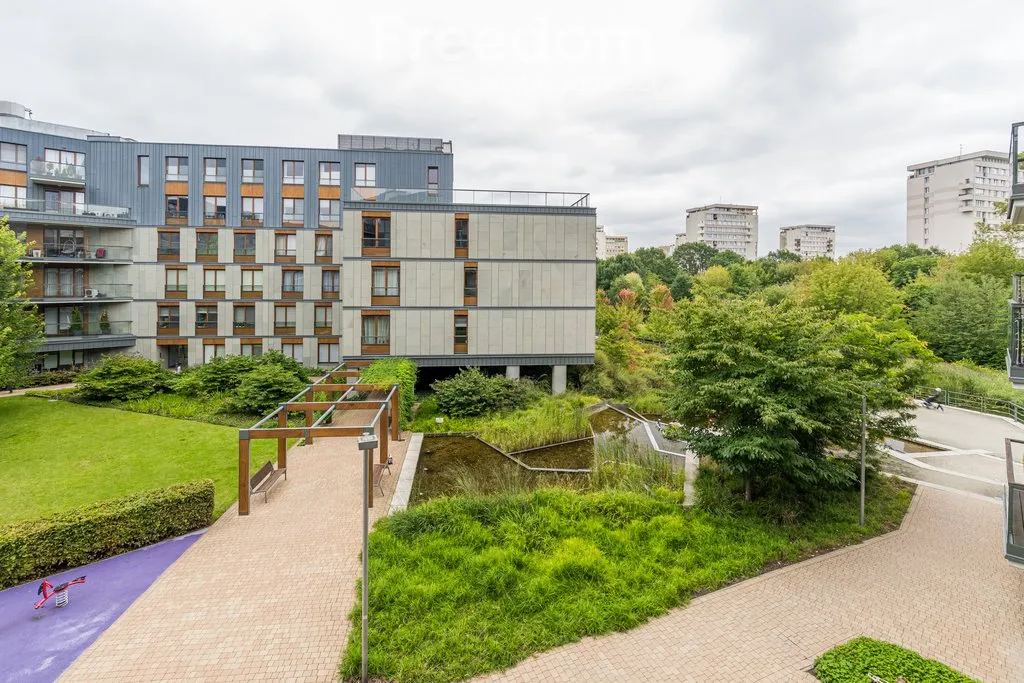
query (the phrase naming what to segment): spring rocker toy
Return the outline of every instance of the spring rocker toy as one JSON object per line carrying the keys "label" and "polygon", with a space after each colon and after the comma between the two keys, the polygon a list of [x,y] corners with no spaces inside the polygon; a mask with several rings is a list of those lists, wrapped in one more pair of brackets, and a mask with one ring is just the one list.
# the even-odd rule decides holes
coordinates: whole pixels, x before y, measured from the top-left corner
{"label": "spring rocker toy", "polygon": [[48,580],[44,579],[37,590],[37,595],[43,595],[42,599],[35,603],[35,609],[41,608],[49,598],[55,596],[55,604],[57,608],[65,607],[69,601],[67,590],[70,586],[85,583],[86,577],[82,576],[69,581],[62,583],[54,587]]}

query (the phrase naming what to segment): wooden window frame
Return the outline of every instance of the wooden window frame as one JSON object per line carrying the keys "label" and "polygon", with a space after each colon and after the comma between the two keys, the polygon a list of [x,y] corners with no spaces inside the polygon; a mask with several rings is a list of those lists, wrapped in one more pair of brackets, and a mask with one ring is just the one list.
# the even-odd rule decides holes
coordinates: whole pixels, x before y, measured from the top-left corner
{"label": "wooden window frame", "polygon": [[[256,231],[250,230],[234,230],[232,233],[232,256],[233,262],[240,263],[251,263],[255,262],[256,254]],[[253,245],[252,254],[239,253],[237,249],[237,236],[251,236]]]}
{"label": "wooden window frame", "polygon": [[[189,212],[189,195],[165,195],[165,223],[168,225],[187,225]],[[173,198],[177,207],[174,211],[173,216],[168,204]],[[182,211],[181,207],[181,200],[184,200],[186,208]]]}
{"label": "wooden window frame", "polygon": [[[390,311],[369,311],[365,310],[361,312],[359,333],[360,337],[361,355],[389,355],[392,336],[390,322]],[[387,344],[371,343],[366,343],[366,339],[363,334],[364,321],[370,317],[385,317],[389,317],[388,336]]]}
{"label": "wooden window frame", "polygon": [[[235,303],[232,308],[232,326],[234,335],[255,335],[255,303]],[[243,325],[241,327],[236,319],[236,311],[240,309],[253,310],[253,324],[250,326]]]}
{"label": "wooden window frame", "polygon": [[[281,204],[282,214],[281,225],[285,227],[302,227],[306,224],[304,218],[305,212],[305,202],[304,198],[298,197],[282,197]],[[288,202],[292,202],[292,211],[287,212],[284,205]],[[301,202],[302,210],[298,212],[295,211],[295,202]],[[288,219],[286,215],[292,216]]]}
{"label": "wooden window frame", "polygon": [[[265,285],[262,281],[264,276],[264,270],[261,266],[249,267],[243,266],[241,270],[240,295],[242,299],[262,299]],[[245,290],[246,272],[259,272],[261,276],[260,290]]]}
{"label": "wooden window frame", "polygon": [[[455,214],[454,233],[454,252],[455,258],[468,258],[469,254],[470,233],[469,214]],[[459,230],[460,222],[464,222],[465,228],[465,239],[461,241],[460,247]]]}
{"label": "wooden window frame", "polygon": [[[203,161],[204,167],[204,173],[203,177],[204,183],[226,183],[227,179],[227,159],[220,157],[204,157]],[[212,160],[215,174],[211,176],[208,174],[209,164]],[[217,171],[222,167],[224,172],[218,175]],[[224,162],[222,164],[217,162]]]}
{"label": "wooden window frame", "polygon": [[[392,239],[391,220],[391,212],[363,211],[362,216],[360,238],[363,256],[390,256]],[[387,220],[387,237],[381,237],[381,228],[383,220]],[[372,221],[373,231],[373,237],[367,237],[368,221]]]}
{"label": "wooden window frame", "polygon": [[[215,262],[219,261],[219,231],[215,230],[196,229],[195,254],[195,262]],[[213,235],[215,239],[215,249],[213,254],[205,253],[200,253],[200,235]]]}
{"label": "wooden window frame", "polygon": [[[262,339],[242,339],[240,342],[240,355],[248,355],[255,357],[263,354],[263,349],[264,345]],[[246,354],[244,352],[246,346],[251,347],[259,347],[259,354],[252,353]]]}
{"label": "wooden window frame", "polygon": [[[176,302],[172,303],[164,302],[157,302],[157,336],[180,336],[180,304]],[[161,326],[161,309],[172,309],[177,311],[178,324],[172,327],[169,324],[166,328]]]}
{"label": "wooden window frame", "polygon": [[[187,266],[165,266],[165,270],[164,298],[169,299],[182,299],[187,298],[187,290],[188,286],[187,279]],[[178,273],[176,286],[176,289],[172,290],[168,289],[168,275],[172,271]],[[184,273],[184,277],[180,274]],[[181,280],[185,280],[184,284]]]}
{"label": "wooden window frame", "polygon": [[[333,306],[329,304],[316,304],[314,307],[314,334],[320,335],[323,334],[331,334],[333,330],[333,323],[334,319],[333,312]],[[325,319],[323,322],[331,322],[327,325],[320,325],[319,313],[322,309],[330,312],[330,321]]]}
{"label": "wooden window frame", "polygon": [[[265,159],[243,158],[240,163],[241,184],[263,185],[265,176]],[[245,175],[245,168],[246,162],[253,162],[252,167],[252,175],[248,176]],[[258,170],[260,175],[257,177],[256,161],[262,166]]]}
{"label": "wooden window frame", "polygon": [[[260,227],[264,225],[265,207],[265,201],[263,197],[254,197],[246,196],[241,198],[241,218],[240,222],[242,226]],[[255,209],[255,204],[257,200],[262,203],[261,209],[258,213]],[[247,200],[253,205],[251,210],[247,212],[245,207]]]}
{"label": "wooden window frame", "polygon": [[[205,195],[203,199],[204,202],[203,207],[204,225],[221,226],[226,225],[227,203],[227,197],[218,195]],[[208,209],[208,205],[212,199],[214,208],[212,214]],[[223,202],[223,212],[221,212],[219,204]]]}
{"label": "wooden window frame", "polygon": [[[336,267],[330,268],[321,268],[321,299],[339,299],[341,286],[340,277],[340,268]],[[337,279],[337,284],[338,286],[336,290],[328,290],[324,289],[324,278],[326,273],[331,273],[335,274],[331,279]]]}
{"label": "wooden window frame", "polygon": [[[371,305],[376,306],[399,306],[401,293],[401,275],[400,262],[396,261],[373,261],[371,264],[371,277],[370,281],[371,289]],[[392,272],[394,272],[397,279],[397,283],[395,287],[397,294],[377,294],[375,289],[376,273],[379,270],[384,270],[385,284],[385,292],[391,289],[389,280]]]}
{"label": "wooden window frame", "polygon": [[[354,187],[364,187],[373,188],[377,187],[376,182],[376,162],[354,162]],[[372,169],[373,180],[368,180],[368,171]]]}
{"label": "wooden window frame", "polygon": [[[340,199],[324,198],[318,199],[318,226],[325,228],[340,228],[341,224],[341,203]],[[332,207],[332,203],[337,205],[337,214],[329,212],[325,215],[323,212],[323,205],[327,201],[329,211]]]}
{"label": "wooden window frame", "polygon": [[[274,304],[274,310],[273,327],[275,336],[291,335],[295,334],[297,319],[297,307],[293,302],[286,304]],[[293,324],[289,326],[288,325],[280,326],[278,324],[277,311],[280,309],[291,309],[293,312]]]}
{"label": "wooden window frame", "polygon": [[[333,251],[334,242],[333,241],[334,233],[329,231],[318,231],[314,233],[314,262],[319,263],[328,264],[333,263],[334,256]],[[328,245],[329,246],[328,253],[324,255],[317,253],[317,244],[321,238],[326,238],[329,240]]]}
{"label": "wooden window frame", "polygon": [[[457,354],[464,354],[468,353],[469,326],[469,320],[468,311],[464,310],[455,310],[453,317],[453,330],[454,338],[453,352]],[[459,327],[458,323],[460,318],[465,318],[465,336],[462,342],[458,341],[459,337],[458,332]]]}
{"label": "wooden window frame", "polygon": [[[318,161],[318,184],[321,186],[341,186],[341,161]],[[331,177],[331,167],[336,167],[338,176],[336,180]],[[325,182],[324,167],[328,167],[328,172]]]}
{"label": "wooden window frame", "polygon": [[[300,300],[304,298],[305,279],[303,267],[300,266],[296,267],[285,267],[281,268],[281,299],[298,299]],[[294,284],[293,290],[289,291],[285,290],[285,273],[299,273],[302,277],[302,289],[294,292]]]}
{"label": "wooden window frame", "polygon": [[[282,185],[295,185],[300,186],[305,184],[305,177],[304,173],[305,169],[305,165],[304,160],[282,160]],[[295,167],[293,166],[293,173],[290,175],[286,173],[287,165],[289,164],[297,164],[301,166],[301,175],[295,175],[294,173]]]}
{"label": "wooden window frame", "polygon": [[[157,261],[179,262],[181,259],[181,237],[180,230],[174,229],[157,229],[158,246]],[[177,251],[173,252],[161,253],[160,241],[162,235],[177,235],[178,239],[178,246]]]}
{"label": "wooden window frame", "polygon": [[[219,327],[219,308],[217,304],[201,303],[195,304],[195,335],[200,336],[217,335]],[[203,325],[200,321],[200,309],[213,309],[216,313],[216,321],[213,326]]]}
{"label": "wooden window frame", "polygon": [[[203,299],[224,299],[226,294],[226,274],[224,266],[204,266],[203,271]],[[212,288],[207,284],[207,277],[209,273],[222,273],[220,278],[215,276]],[[221,280],[222,284],[217,284],[217,280]]]}
{"label": "wooden window frame", "polygon": [[[150,187],[152,178],[151,177],[152,172],[151,157],[148,155],[137,155],[137,187]],[[143,160],[145,160],[146,169],[145,178],[145,182],[143,182]]]}
{"label": "wooden window frame", "polygon": [[[467,306],[476,306],[478,302],[479,288],[479,268],[477,262],[465,262],[463,270],[463,304]],[[474,273],[476,283],[472,290],[470,294],[470,289],[467,283],[467,276],[469,272]]]}
{"label": "wooden window frame", "polygon": [[[336,337],[331,338],[317,338],[317,365],[329,365],[333,366],[337,365],[340,360],[341,354],[340,340]],[[320,359],[320,350],[322,346],[326,346],[329,345],[336,346],[337,356],[333,361],[329,358],[325,361]]]}
{"label": "wooden window frame", "polygon": [[[275,231],[274,236],[274,263],[295,263],[298,249],[297,240],[297,232],[293,230],[291,231]],[[291,251],[295,252],[289,256],[287,253],[288,249],[280,250],[285,252],[284,254],[280,253],[277,245],[278,237],[286,237],[289,236],[294,237],[295,247]]]}
{"label": "wooden window frame", "polygon": [[[440,180],[440,171],[439,166],[432,165],[427,167],[427,180],[426,182],[428,191],[435,192],[439,190]],[[431,172],[433,172],[435,177],[433,183],[431,180]]]}

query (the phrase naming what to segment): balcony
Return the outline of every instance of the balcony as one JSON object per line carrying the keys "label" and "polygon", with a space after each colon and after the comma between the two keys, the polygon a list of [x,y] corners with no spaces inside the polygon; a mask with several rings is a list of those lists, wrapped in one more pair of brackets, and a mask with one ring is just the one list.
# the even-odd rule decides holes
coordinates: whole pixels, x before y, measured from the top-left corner
{"label": "balcony", "polygon": [[493,206],[564,208],[581,209],[590,209],[589,193],[543,192],[520,191],[443,189],[394,189],[370,187],[353,187],[350,191],[349,201],[406,204],[435,204],[442,205],[459,204]]}
{"label": "balcony", "polygon": [[1011,189],[1008,198],[1008,213],[1009,221],[1014,224],[1024,224],[1024,122],[1014,123],[1011,129],[1010,162],[1010,181]]}
{"label": "balcony", "polygon": [[241,216],[241,226],[263,226],[264,222],[264,214],[261,212],[243,212]]}
{"label": "balcony", "polygon": [[94,337],[124,335],[131,334],[132,321],[110,321],[104,324],[98,320],[85,320],[79,327],[69,319],[58,323],[46,323],[44,327],[44,333],[47,338],[58,337]]}
{"label": "balcony", "polygon": [[1024,389],[1024,275],[1015,273],[1012,277],[1013,285],[1013,293],[1009,305],[1010,312],[1009,339],[1006,359],[1008,378],[1015,389]]}
{"label": "balcony", "polygon": [[2,198],[0,202],[0,214],[8,214],[12,220],[61,225],[94,225],[98,227],[130,227],[134,225],[128,208],[81,203],[48,201],[44,199],[24,199]]}
{"label": "balcony", "polygon": [[32,246],[24,258],[30,261],[51,262],[74,262],[78,261],[91,262],[96,261],[130,263],[131,259],[131,247],[127,246],[98,245],[94,244],[82,245],[70,240],[62,243],[55,243],[45,242],[41,245]]}
{"label": "balcony", "polygon": [[42,298],[50,301],[42,301],[37,297],[32,297],[33,301],[43,303],[57,303],[64,304],[74,301],[79,301],[83,303],[110,303],[130,300],[132,296],[132,284],[108,284],[92,283],[87,287],[81,284],[65,283],[44,283],[42,290]]}
{"label": "balcony", "polygon": [[84,187],[86,183],[86,167],[68,163],[51,162],[40,160],[32,160],[29,167],[29,177],[34,181],[54,185],[74,187]]}
{"label": "balcony", "polygon": [[173,210],[167,209],[165,217],[166,223],[169,225],[184,225],[188,223],[188,210]]}

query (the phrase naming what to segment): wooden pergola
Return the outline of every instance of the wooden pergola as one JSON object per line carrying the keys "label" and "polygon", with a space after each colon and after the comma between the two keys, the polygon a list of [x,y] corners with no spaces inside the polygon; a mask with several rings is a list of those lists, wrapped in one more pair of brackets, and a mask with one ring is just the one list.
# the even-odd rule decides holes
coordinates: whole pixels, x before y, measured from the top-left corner
{"label": "wooden pergola", "polygon": [[[250,441],[257,439],[277,439],[277,469],[287,468],[287,439],[303,438],[306,444],[312,444],[316,438],[355,437],[376,433],[379,441],[379,462],[372,467],[377,470],[387,464],[389,447],[389,426],[391,440],[400,441],[399,418],[400,389],[397,383],[385,389],[375,384],[359,383],[360,371],[348,368],[342,363],[308,386],[251,427],[239,430],[238,515],[248,515],[250,506]],[[334,413],[351,410],[374,410],[373,418],[366,425],[336,426],[329,424]],[[288,427],[288,416],[292,411],[305,413],[305,427]],[[373,475],[366,481],[369,507],[373,505]],[[351,395],[365,392],[369,394],[365,400],[353,400]],[[317,394],[326,394],[328,400],[314,400]],[[314,411],[324,412],[314,421]],[[346,382],[351,378],[358,380],[354,385]],[[372,451],[367,451],[365,457],[372,458]],[[273,423],[276,416],[276,426],[264,426]],[[372,398],[374,394],[384,396]]]}

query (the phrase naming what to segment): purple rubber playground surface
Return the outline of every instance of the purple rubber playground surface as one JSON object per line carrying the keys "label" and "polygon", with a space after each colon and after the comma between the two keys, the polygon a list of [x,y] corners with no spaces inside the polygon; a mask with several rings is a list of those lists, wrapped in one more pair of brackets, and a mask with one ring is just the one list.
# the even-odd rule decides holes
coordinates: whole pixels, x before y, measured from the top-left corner
{"label": "purple rubber playground surface", "polygon": [[[22,683],[53,682],[101,634],[179,557],[200,537],[202,531],[110,558],[50,577],[40,577],[29,584],[23,584],[0,592],[0,681]],[[33,605],[42,597],[36,594],[42,578],[48,578],[54,585],[85,575],[86,583],[68,588],[69,605],[58,609],[53,596],[37,611]]]}

